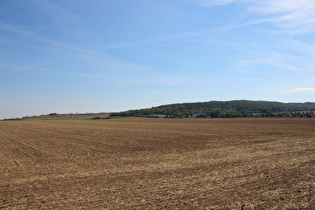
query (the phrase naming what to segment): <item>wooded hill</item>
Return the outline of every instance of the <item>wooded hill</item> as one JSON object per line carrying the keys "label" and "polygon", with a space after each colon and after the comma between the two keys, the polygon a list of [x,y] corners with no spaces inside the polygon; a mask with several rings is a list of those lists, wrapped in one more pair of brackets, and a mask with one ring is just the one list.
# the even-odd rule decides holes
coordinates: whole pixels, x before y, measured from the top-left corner
{"label": "wooded hill", "polygon": [[165,115],[163,116],[173,118],[192,117],[213,117],[211,118],[226,117],[228,118],[233,117],[280,117],[284,116],[299,117],[314,117],[315,103],[310,102],[302,103],[287,103],[263,101],[235,100],[233,101],[212,101],[208,102],[188,103],[184,103],[165,105],[144,109],[132,110],[116,113],[112,113],[111,116],[129,116],[152,117],[157,117],[160,115]]}
{"label": "wooded hill", "polygon": [[20,118],[3,119],[6,120],[91,120],[110,119],[114,117],[128,117],[132,116],[139,117],[149,117],[156,118],[160,117],[173,118],[186,118],[190,117],[201,118],[225,118],[248,117],[315,117],[315,102],[297,103],[287,103],[263,101],[235,100],[233,101],[215,101],[191,103],[182,103],[159,106],[145,109],[133,110],[115,113],[89,113],[81,114],[77,113],[63,114],[52,113],[47,115],[33,116],[28,116]]}

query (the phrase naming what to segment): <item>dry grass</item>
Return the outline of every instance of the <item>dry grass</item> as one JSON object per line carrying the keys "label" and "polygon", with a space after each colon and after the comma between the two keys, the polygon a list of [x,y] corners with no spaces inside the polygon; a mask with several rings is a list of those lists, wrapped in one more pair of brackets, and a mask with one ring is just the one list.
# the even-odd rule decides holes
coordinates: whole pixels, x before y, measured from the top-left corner
{"label": "dry grass", "polygon": [[178,208],[182,209],[263,208],[268,209],[273,208],[278,209],[311,208],[315,206],[314,192],[315,188],[315,119],[200,119],[148,119],[126,118],[122,119],[101,121],[26,121],[0,122],[0,208],[76,208],[141,209]]}

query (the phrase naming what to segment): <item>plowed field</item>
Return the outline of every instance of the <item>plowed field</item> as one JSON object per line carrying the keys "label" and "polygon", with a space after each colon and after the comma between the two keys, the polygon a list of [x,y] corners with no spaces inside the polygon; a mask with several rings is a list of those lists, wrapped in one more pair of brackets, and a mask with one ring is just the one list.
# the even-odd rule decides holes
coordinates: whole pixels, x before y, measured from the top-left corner
{"label": "plowed field", "polygon": [[53,120],[0,122],[0,208],[33,209],[43,208],[84,209],[104,208],[109,209],[158,209],[162,208],[195,209],[253,209],[278,209],[315,208],[315,119],[152,119],[126,118],[112,120],[90,121],[59,121]]}

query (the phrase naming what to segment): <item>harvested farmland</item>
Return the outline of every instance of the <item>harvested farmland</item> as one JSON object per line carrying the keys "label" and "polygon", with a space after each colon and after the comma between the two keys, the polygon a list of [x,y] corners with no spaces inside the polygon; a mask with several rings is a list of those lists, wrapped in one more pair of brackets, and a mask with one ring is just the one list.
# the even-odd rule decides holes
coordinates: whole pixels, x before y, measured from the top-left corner
{"label": "harvested farmland", "polygon": [[315,205],[315,119],[164,119],[122,118],[118,119],[93,121],[49,120],[27,121],[0,121],[0,208],[32,209],[37,208],[72,208],[143,209],[178,208],[182,209],[263,208],[290,209],[299,208],[312,209]]}

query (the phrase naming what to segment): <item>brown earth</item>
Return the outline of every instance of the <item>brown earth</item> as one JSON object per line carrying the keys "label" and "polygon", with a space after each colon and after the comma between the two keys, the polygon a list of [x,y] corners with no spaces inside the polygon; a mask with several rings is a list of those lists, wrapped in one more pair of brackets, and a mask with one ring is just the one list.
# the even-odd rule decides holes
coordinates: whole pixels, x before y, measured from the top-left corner
{"label": "brown earth", "polygon": [[183,209],[309,209],[315,208],[315,119],[152,119],[126,118],[122,119],[95,121],[20,121],[0,122],[0,208],[29,209],[49,208],[76,209],[158,209],[162,208]]}

